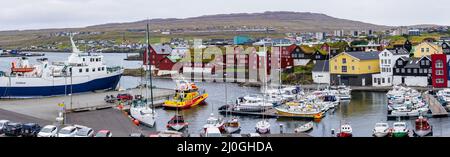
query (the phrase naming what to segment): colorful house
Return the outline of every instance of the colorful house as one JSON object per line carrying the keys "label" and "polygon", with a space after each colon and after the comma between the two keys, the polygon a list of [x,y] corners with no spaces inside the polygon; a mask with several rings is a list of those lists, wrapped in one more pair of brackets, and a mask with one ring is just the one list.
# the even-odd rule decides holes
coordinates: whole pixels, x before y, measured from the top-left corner
{"label": "colorful house", "polygon": [[414,55],[414,58],[421,58],[425,56],[431,56],[433,54],[442,54],[442,47],[436,44],[429,42],[423,42],[413,47],[413,49],[411,50]]}
{"label": "colorful house", "polygon": [[401,57],[409,57],[409,53],[410,54],[407,50],[403,48],[398,48],[400,49],[386,49],[379,54],[380,73],[378,74],[373,74],[372,78],[373,82],[373,86],[392,86],[393,84],[393,70],[396,60],[400,58]]}
{"label": "colorful house", "polygon": [[432,68],[431,59],[427,56],[420,58],[400,57],[395,63],[393,71],[394,81],[394,85],[398,85],[415,86],[425,87],[432,84]]}
{"label": "colorful house", "polygon": [[443,88],[448,87],[448,72],[447,67],[448,69],[447,59],[447,55],[445,54],[433,54],[431,55],[432,67],[432,83],[433,87],[438,88]]}
{"label": "colorful house", "polygon": [[368,86],[372,85],[372,74],[378,73],[380,72],[379,57],[380,52],[376,51],[370,52],[344,52],[330,59],[331,84],[343,84],[353,86]]}
{"label": "colorful house", "polygon": [[305,66],[311,59],[315,51],[313,48],[306,45],[303,45],[299,46],[295,45],[295,50],[294,48],[291,54],[293,61],[294,66]]}

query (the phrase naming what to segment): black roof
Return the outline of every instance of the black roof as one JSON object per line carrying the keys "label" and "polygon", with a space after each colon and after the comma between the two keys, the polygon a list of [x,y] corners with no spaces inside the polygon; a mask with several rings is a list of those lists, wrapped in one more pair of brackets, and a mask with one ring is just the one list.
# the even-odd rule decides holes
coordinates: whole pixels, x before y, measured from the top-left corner
{"label": "black roof", "polygon": [[420,59],[412,59],[410,60],[409,60],[407,64],[406,63],[405,68],[420,68],[420,64],[419,63]]}
{"label": "black roof", "polygon": [[379,59],[379,56],[378,56],[380,52],[378,51],[374,51],[370,52],[344,52],[354,57],[359,59],[360,60],[368,60]]}
{"label": "black roof", "polygon": [[329,61],[320,60],[316,61],[316,62],[312,70],[312,71],[317,72],[328,72],[329,70]]}

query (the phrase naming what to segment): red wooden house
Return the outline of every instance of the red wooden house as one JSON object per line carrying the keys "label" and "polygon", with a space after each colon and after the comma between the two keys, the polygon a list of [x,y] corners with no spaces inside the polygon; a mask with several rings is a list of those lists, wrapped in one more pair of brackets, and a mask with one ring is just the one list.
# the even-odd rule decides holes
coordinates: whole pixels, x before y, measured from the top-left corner
{"label": "red wooden house", "polygon": [[432,56],[431,54],[432,66],[432,83],[433,87],[438,88],[443,88],[448,87],[448,80],[447,75],[448,77],[447,63],[447,59],[446,54],[433,54]]}

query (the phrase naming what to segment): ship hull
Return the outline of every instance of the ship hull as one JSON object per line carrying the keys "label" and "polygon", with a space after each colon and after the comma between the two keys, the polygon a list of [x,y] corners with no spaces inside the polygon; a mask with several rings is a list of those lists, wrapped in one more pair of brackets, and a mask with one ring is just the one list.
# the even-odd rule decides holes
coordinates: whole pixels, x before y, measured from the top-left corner
{"label": "ship hull", "polygon": [[[74,85],[70,85],[70,78],[63,83],[41,83],[47,85],[35,86],[28,86],[22,85],[18,86],[6,85],[0,85],[0,98],[27,98],[46,97],[62,95],[73,93],[73,94],[80,93],[90,92],[100,90],[108,90],[116,88],[120,80],[122,73],[116,73],[118,74],[113,74],[100,78],[88,80],[78,81],[74,79],[73,84]],[[28,79],[34,82],[38,82],[42,80],[42,78],[32,78],[36,80]],[[7,82],[8,78],[4,76],[5,82]]]}

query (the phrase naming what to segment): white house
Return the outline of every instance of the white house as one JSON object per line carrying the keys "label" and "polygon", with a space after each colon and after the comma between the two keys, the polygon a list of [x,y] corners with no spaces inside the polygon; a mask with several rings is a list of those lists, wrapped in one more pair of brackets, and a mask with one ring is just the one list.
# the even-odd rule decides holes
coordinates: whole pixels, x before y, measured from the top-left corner
{"label": "white house", "polygon": [[312,74],[313,82],[319,84],[330,84],[330,78],[329,65],[329,61],[325,60],[317,60],[312,71]]}
{"label": "white house", "polygon": [[380,69],[380,73],[378,74],[373,74],[372,77],[373,82],[372,86],[392,86],[393,84],[393,68],[395,64],[395,61],[401,57],[409,57],[409,53],[407,50],[403,49],[394,49],[390,50],[386,49],[379,54]]}

